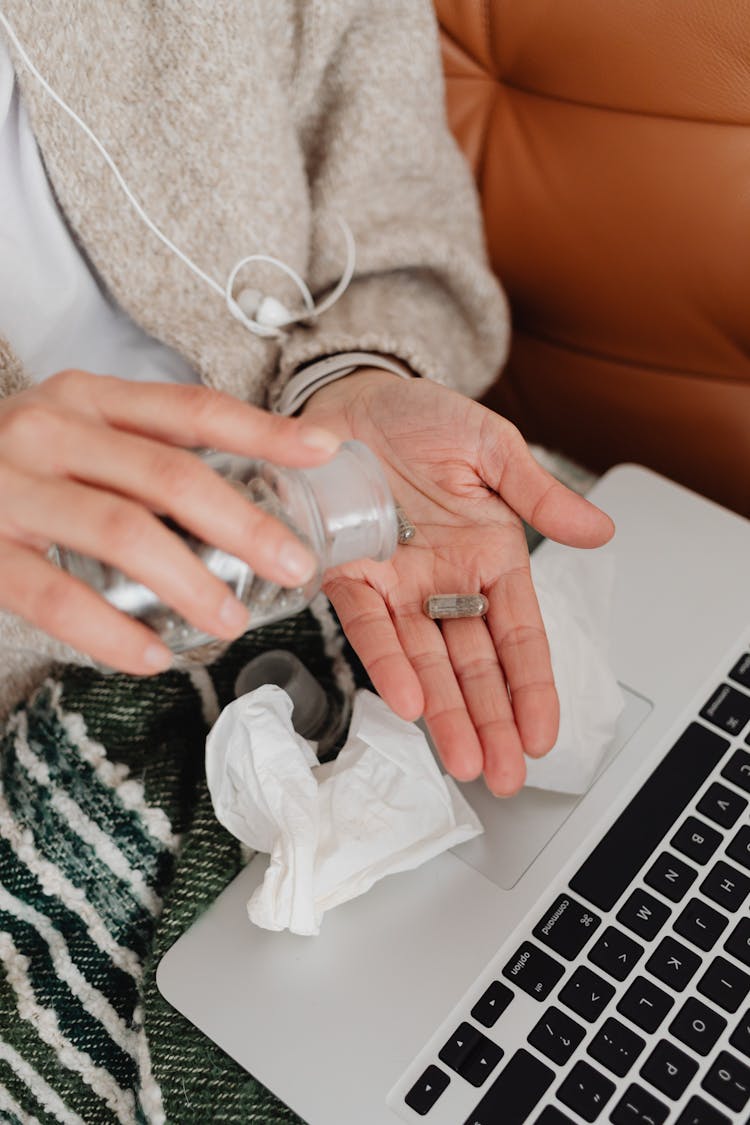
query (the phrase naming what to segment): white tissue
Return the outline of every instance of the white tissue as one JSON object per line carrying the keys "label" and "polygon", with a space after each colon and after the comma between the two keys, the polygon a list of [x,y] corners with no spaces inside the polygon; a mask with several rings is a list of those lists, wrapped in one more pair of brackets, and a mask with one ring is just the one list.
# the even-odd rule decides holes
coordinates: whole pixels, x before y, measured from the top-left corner
{"label": "white tissue", "polygon": [[271,854],[264,881],[248,901],[248,915],[255,924],[273,930],[287,929],[298,934],[318,934],[324,911],[361,894],[385,875],[414,868],[441,852],[483,832],[482,825],[452,780],[441,775],[420,728],[397,717],[380,698],[367,691],[357,692],[347,742],[334,762],[319,766],[310,744],[294,732],[291,721],[292,703],[285,691],[267,684],[226,706],[207,738],[206,769],[210,793],[218,820],[248,847]]}
{"label": "white tissue", "polygon": [[552,668],[560,702],[560,728],[555,746],[543,759],[526,759],[527,785],[572,794],[582,793],[589,787],[614,736],[618,718],[624,706],[622,692],[611,668],[608,654],[615,571],[612,549],[589,551],[551,547],[532,555],[531,571],[550,647]]}

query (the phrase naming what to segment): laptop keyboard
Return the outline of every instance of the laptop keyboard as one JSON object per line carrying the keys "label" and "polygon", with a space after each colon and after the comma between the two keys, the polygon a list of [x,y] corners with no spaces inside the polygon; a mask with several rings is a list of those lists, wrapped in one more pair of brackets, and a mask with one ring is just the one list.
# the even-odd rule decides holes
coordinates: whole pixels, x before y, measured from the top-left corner
{"label": "laptop keyboard", "polygon": [[512,955],[504,958],[442,1047],[403,1099],[418,1118],[448,1120],[439,1108],[453,1082],[476,1088],[475,1108],[455,1119],[458,1125],[551,1125],[603,1121],[619,1125],[747,1125],[750,1121],[750,747],[750,652],[743,655],[545,912],[533,921]]}

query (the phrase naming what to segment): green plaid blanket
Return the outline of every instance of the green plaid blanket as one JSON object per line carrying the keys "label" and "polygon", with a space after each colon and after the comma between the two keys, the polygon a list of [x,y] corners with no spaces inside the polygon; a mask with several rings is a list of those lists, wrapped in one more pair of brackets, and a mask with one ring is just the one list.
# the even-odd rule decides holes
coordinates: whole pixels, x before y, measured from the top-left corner
{"label": "green plaid blanket", "polygon": [[160,957],[238,872],[243,860],[238,842],[216,822],[205,782],[203,762],[205,737],[220,708],[232,700],[236,673],[251,657],[274,647],[294,650],[326,689],[332,707],[341,709],[364,676],[322,598],[310,612],[245,635],[211,667],[168,673],[146,680],[71,667],[60,668],[10,717],[2,736],[0,814],[0,1119],[13,1125],[60,1122],[91,1125],[144,1123],[293,1122],[300,1120],[164,1001],[154,983]]}

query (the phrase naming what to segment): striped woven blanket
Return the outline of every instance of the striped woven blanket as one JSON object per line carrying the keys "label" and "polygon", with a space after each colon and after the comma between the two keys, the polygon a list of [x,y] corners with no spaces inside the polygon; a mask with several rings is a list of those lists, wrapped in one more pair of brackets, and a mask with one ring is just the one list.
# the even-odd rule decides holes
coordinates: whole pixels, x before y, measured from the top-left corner
{"label": "striped woven blanket", "polygon": [[233,698],[234,678],[247,660],[271,648],[295,650],[326,689],[332,707],[343,708],[363,675],[322,598],[311,611],[244,636],[214,665],[144,680],[69,667],[60,669],[10,718],[2,737],[0,821],[0,1120],[14,1125],[58,1122],[93,1125],[291,1122],[300,1120],[167,1004],[155,988],[155,970],[161,956],[239,871],[242,861],[238,843],[216,822],[205,783],[203,763],[205,736],[221,708]]}

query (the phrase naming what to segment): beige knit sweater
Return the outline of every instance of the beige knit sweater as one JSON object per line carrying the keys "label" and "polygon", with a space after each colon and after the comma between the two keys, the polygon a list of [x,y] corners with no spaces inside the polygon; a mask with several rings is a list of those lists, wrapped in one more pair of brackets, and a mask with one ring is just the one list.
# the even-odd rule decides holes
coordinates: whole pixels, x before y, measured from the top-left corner
{"label": "beige knit sweater", "polygon": [[[3,0],[4,11],[39,71],[104,143],[147,213],[204,271],[223,283],[237,259],[260,250],[293,265],[317,296],[336,283],[345,263],[338,215],[348,220],[357,244],[357,274],[343,297],[312,326],[293,327],[281,341],[257,338],[231,318],[222,300],[169,252],[141,222],[92,143],[39,86],[8,43],[46,168],[67,221],[109,293],[145,330],[186,356],[206,384],[273,409],[283,385],[302,363],[333,353],[360,349],[397,355],[419,374],[477,396],[497,375],[507,347],[508,319],[502,293],[487,267],[472,178],[446,128],[436,26],[428,0],[18,0]],[[81,659],[13,616],[0,614],[0,713],[39,679],[52,658]],[[298,292],[279,271],[253,265],[238,280],[297,308]],[[0,396],[21,390],[27,381],[8,340],[0,339]]]}

